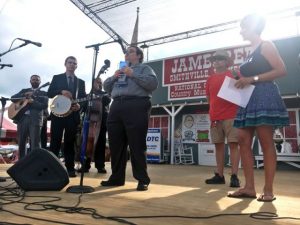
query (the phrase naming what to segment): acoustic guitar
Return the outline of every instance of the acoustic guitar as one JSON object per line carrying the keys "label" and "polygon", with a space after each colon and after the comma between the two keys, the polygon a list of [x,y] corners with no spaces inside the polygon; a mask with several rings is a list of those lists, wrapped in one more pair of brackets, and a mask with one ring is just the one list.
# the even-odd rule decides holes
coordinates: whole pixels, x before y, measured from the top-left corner
{"label": "acoustic guitar", "polygon": [[[20,100],[16,102],[12,102],[8,108],[8,117],[13,120],[16,121],[18,121],[21,117],[28,109],[29,105],[28,103],[30,100],[30,98],[21,98]],[[42,88],[46,87],[46,86],[50,85],[50,82],[48,82],[46,83],[35,90],[33,92],[33,96],[34,94],[34,93]]]}

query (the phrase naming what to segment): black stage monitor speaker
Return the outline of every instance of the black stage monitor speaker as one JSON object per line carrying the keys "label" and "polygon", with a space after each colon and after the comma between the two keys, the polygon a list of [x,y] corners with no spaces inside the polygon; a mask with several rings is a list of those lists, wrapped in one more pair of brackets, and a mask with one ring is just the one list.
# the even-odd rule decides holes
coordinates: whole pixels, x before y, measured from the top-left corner
{"label": "black stage monitor speaker", "polygon": [[6,171],[16,182],[23,190],[28,191],[48,191],[61,190],[69,183],[69,179],[67,171],[60,161],[53,153],[43,149],[33,151],[18,161],[11,167]]}

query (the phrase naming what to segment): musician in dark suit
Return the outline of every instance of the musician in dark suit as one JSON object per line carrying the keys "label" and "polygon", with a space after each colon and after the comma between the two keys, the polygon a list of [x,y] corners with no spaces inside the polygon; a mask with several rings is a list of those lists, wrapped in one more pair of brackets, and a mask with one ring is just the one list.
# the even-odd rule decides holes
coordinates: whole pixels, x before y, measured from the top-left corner
{"label": "musician in dark suit", "polygon": [[30,138],[30,145],[31,151],[38,150],[41,146],[40,137],[41,129],[43,122],[43,114],[44,110],[48,107],[48,101],[47,92],[38,89],[41,82],[40,75],[31,75],[30,81],[32,88],[23,89],[18,93],[11,97],[13,102],[16,103],[20,101],[24,101],[25,104],[28,101],[26,105],[24,104],[24,108],[18,113],[14,120],[17,124],[17,128],[19,149],[19,159],[23,158],[26,154],[26,147],[27,139]]}
{"label": "musician in dark suit", "polygon": [[[65,163],[69,176],[70,177],[76,177],[74,166],[75,151],[74,148],[76,137],[77,128],[80,122],[80,117],[79,110],[83,106],[77,103],[73,103],[70,109],[70,114],[66,115],[58,116],[53,114],[53,109],[50,116],[51,120],[51,132],[50,149],[57,157],[61,147],[62,137],[64,133],[64,144],[63,148]],[[80,98],[86,97],[85,86],[85,82],[75,76],[75,71],[77,68],[77,59],[73,56],[68,56],[65,61],[66,72],[62,74],[54,75],[50,86],[48,90],[48,97],[53,98],[58,95],[62,95],[72,100]]]}

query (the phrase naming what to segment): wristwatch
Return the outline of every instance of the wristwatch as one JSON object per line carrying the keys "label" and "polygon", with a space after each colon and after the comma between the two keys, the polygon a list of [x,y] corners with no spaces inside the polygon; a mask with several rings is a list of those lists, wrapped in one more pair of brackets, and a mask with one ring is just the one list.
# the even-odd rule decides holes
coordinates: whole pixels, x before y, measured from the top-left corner
{"label": "wristwatch", "polygon": [[253,77],[254,81],[254,82],[258,82],[259,80],[259,76],[255,76]]}

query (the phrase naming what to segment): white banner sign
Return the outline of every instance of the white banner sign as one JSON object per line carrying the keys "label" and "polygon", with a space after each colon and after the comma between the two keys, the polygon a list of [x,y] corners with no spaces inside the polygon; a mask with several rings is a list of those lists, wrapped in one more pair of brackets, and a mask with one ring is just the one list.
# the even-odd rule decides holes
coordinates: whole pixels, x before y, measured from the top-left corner
{"label": "white banner sign", "polygon": [[160,162],[161,154],[161,132],[160,128],[149,128],[148,131],[146,139],[147,147],[147,161],[150,162]]}

